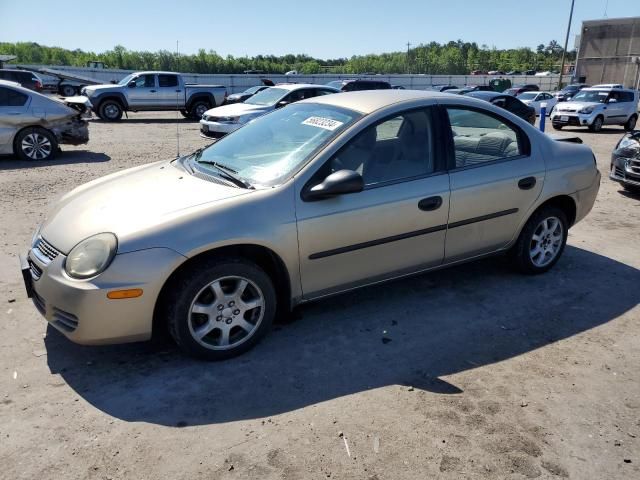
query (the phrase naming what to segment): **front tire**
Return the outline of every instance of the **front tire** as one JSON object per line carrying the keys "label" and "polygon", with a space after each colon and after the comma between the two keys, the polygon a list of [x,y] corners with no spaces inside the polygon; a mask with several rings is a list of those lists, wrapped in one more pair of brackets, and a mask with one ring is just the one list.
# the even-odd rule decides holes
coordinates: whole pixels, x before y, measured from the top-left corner
{"label": "front tire", "polygon": [[560,131],[558,130],[562,130],[563,126],[558,124],[552,124],[552,125],[554,129]]}
{"label": "front tire", "polygon": [[104,100],[100,105],[98,114],[100,118],[106,121],[113,122],[118,121],[122,118],[123,112],[123,107],[118,101],[114,100]]}
{"label": "front tire", "polygon": [[171,286],[166,299],[166,319],[170,333],[183,352],[191,356],[207,360],[219,360],[229,358],[243,353],[251,348],[269,331],[276,312],[276,295],[272,281],[262,269],[253,263],[242,259],[226,258],[214,258],[193,266],[182,272]]}
{"label": "front tire", "polygon": [[180,110],[181,115],[185,118],[190,118],[191,115],[190,114],[187,110],[183,109]]}
{"label": "front tire", "polygon": [[635,129],[637,121],[637,115],[633,114],[624,125],[624,130],[627,131],[631,131]]}
{"label": "front tire", "polygon": [[565,213],[558,208],[549,206],[536,211],[526,223],[512,251],[515,266],[524,274],[541,274],[552,268],[557,262],[563,253],[566,243],[568,231],[568,222]]}
{"label": "front tire", "polygon": [[593,123],[588,127],[590,131],[595,132],[600,132],[603,126],[604,122],[604,120],[602,116],[597,116]]}
{"label": "front tire", "polygon": [[31,161],[40,161],[53,159],[58,151],[58,143],[56,138],[52,133],[45,129],[38,127],[34,127],[25,129],[18,133],[15,139],[14,146],[14,151],[21,159]]}

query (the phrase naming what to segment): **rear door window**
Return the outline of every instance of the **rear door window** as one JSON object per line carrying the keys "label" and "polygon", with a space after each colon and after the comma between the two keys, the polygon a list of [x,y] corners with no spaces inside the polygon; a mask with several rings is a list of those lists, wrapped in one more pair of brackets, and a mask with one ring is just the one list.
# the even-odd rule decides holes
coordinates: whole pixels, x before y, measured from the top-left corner
{"label": "rear door window", "polygon": [[159,83],[159,87],[174,87],[178,86],[178,79],[176,75],[172,75],[160,74],[158,77]]}
{"label": "rear door window", "polygon": [[28,102],[29,96],[21,92],[16,91],[10,88],[0,87],[0,107],[22,107]]}

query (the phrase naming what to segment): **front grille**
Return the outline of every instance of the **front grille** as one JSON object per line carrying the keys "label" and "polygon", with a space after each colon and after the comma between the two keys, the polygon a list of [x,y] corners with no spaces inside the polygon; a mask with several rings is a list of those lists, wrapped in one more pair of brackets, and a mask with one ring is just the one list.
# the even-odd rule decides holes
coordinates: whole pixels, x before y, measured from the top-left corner
{"label": "front grille", "polygon": [[38,257],[42,259],[48,259],[49,262],[54,260],[60,253],[57,249],[50,244],[43,238],[39,237],[33,249]]}
{"label": "front grille", "polygon": [[40,313],[44,316],[46,315],[46,304],[43,298],[41,297],[34,291],[33,293],[32,291],[32,300],[35,306]]}
{"label": "front grille", "polygon": [[630,171],[631,172],[635,174],[640,175],[640,160],[632,159],[630,160],[629,161],[629,167],[628,167]]}
{"label": "front grille", "polygon": [[614,174],[619,177],[623,178],[625,177],[624,170],[621,168],[617,166],[616,166],[614,170]]}
{"label": "front grille", "polygon": [[54,307],[53,310],[52,321],[55,325],[68,332],[73,332],[78,326],[78,318],[74,315]]}

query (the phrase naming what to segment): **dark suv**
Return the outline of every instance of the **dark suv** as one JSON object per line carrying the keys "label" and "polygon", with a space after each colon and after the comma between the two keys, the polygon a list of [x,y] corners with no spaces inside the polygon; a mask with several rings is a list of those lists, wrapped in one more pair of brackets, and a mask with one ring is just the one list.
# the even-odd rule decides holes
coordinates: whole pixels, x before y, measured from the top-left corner
{"label": "dark suv", "polygon": [[344,92],[367,90],[388,89],[392,88],[389,82],[377,80],[367,80],[356,79],[352,80],[341,80],[329,82],[327,85],[338,89]]}
{"label": "dark suv", "polygon": [[41,79],[34,73],[26,70],[4,69],[0,69],[0,79],[19,83],[24,87],[39,92],[42,90],[43,86]]}

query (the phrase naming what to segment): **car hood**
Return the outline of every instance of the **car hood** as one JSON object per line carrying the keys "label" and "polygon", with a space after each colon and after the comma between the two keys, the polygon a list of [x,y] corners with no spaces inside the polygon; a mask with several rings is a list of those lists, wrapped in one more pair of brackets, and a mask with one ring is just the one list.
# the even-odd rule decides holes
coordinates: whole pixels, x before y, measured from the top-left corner
{"label": "car hood", "polygon": [[99,93],[102,91],[108,90],[112,90],[120,87],[119,85],[115,84],[103,84],[99,85],[92,85],[84,87],[84,90],[88,93]]}
{"label": "car hood", "polygon": [[[103,232],[112,232],[118,237],[120,245],[125,245],[128,238],[136,237],[139,241],[140,234],[154,231],[179,216],[186,215],[189,209],[233,198],[251,191],[235,187],[222,185],[197,178],[168,161],[162,161],[126,170],[92,181],[73,190],[61,198],[41,227],[41,235],[54,247],[66,254],[78,243],[87,237]],[[147,245],[147,248],[158,247],[163,245]],[[128,251],[119,247],[119,254]]]}
{"label": "car hood", "polygon": [[258,112],[264,112],[272,110],[274,106],[260,106],[243,103],[237,103],[235,104],[225,105],[211,109],[205,112],[205,115],[214,116],[238,116]]}
{"label": "car hood", "polygon": [[603,104],[596,102],[582,102],[568,101],[558,105],[559,110],[579,110],[586,107],[591,106],[598,106]]}

